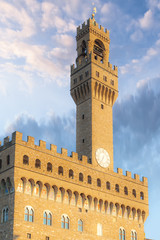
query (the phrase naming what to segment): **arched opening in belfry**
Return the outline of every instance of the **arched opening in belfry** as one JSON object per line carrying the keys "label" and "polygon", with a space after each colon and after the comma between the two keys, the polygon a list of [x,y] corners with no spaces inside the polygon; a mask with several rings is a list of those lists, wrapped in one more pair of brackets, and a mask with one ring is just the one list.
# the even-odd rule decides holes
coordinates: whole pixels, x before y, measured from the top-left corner
{"label": "arched opening in belfry", "polygon": [[81,48],[82,46],[82,55],[85,57],[87,54],[87,48],[86,43],[83,39],[82,43]]}
{"label": "arched opening in belfry", "polygon": [[97,59],[98,56],[100,60],[103,64],[104,54],[105,48],[103,42],[98,39],[97,38],[94,42],[94,44],[93,51],[95,55],[95,59]]}

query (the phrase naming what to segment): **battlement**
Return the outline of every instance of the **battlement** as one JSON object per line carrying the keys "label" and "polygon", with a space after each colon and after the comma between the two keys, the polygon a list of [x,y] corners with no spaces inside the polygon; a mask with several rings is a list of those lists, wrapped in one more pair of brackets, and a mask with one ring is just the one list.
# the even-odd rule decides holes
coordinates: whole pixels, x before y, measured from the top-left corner
{"label": "battlement", "polygon": [[96,30],[104,36],[108,38],[109,38],[109,31],[105,28],[100,25],[98,25],[98,23],[94,20],[96,19],[92,19],[90,17],[87,21],[87,23],[84,22],[83,24],[77,27],[77,36],[83,34],[83,32],[84,32],[90,28],[94,28],[92,29]]}
{"label": "battlement", "polygon": [[27,136],[27,141],[22,140],[23,134],[17,131],[13,133],[12,134],[12,140],[9,139],[9,137],[4,138],[4,144],[2,145],[0,145],[0,152],[9,147],[15,144],[19,144],[24,146],[27,147],[33,148],[33,149],[47,153],[52,154],[59,157],[66,159],[74,159],[74,161],[79,161],[84,163],[85,164],[89,164],[87,156],[81,155],[83,156],[78,156],[78,153],[74,152],[73,151],[69,157],[68,154],[68,150],[64,148],[61,148],[61,153],[58,153],[57,150],[57,146],[52,144],[50,144],[50,149],[47,149],[46,144],[46,142],[42,140],[39,140],[39,145],[35,145],[35,141],[34,137],[30,136]]}
{"label": "battlement", "polygon": [[77,63],[77,65],[73,64],[72,66],[71,64],[71,75],[78,71],[79,70],[87,64],[91,62],[91,61],[102,66],[103,65],[106,70],[111,73],[117,76],[118,76],[118,67],[114,65],[113,67],[112,64],[110,62],[106,63],[101,61],[99,58],[95,59],[94,54],[90,53],[88,57],[82,59],[82,61]]}
{"label": "battlement", "polygon": [[[12,140],[10,141],[9,137],[5,137],[4,139],[4,143],[1,147],[0,145],[0,152],[1,152],[7,148],[15,144],[19,144],[36,150],[41,151],[48,154],[51,154],[58,157],[72,161],[82,163],[80,164],[91,166],[88,162],[88,157],[83,155],[82,156],[78,156],[78,153],[74,152],[73,151],[69,157],[67,149],[63,148],[61,148],[61,153],[58,153],[57,150],[57,146],[52,144],[50,144],[50,149],[47,149],[46,146],[46,142],[41,140],[39,140],[39,145],[35,145],[35,141],[34,137],[29,136],[27,137],[27,141],[22,140],[23,134],[19,132],[15,131],[17,132],[12,133]],[[126,171],[125,175],[123,175],[123,171],[121,168],[117,168],[117,173],[113,172],[112,174],[117,177],[121,177],[125,180],[131,181],[142,185],[148,186],[148,181],[146,177],[143,177],[141,181],[140,179],[140,176],[138,174],[134,174],[134,178],[132,178],[132,176],[131,172],[127,171]]]}
{"label": "battlement", "polygon": [[148,186],[148,179],[146,177],[142,177],[142,180],[141,180],[139,175],[138,174],[134,174],[134,178],[132,178],[132,173],[130,171],[126,171],[124,175],[123,173],[123,169],[119,168],[117,168],[117,174],[123,176],[125,179],[134,181],[138,183],[142,183],[143,185]]}

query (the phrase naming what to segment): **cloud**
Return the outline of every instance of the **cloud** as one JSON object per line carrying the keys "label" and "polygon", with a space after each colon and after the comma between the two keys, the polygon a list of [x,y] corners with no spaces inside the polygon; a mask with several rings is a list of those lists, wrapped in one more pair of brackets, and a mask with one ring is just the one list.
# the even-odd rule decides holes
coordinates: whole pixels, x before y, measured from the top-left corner
{"label": "cloud", "polygon": [[151,9],[155,9],[156,8],[160,9],[160,0],[148,0],[148,4]]}
{"label": "cloud", "polygon": [[153,14],[152,10],[149,9],[144,15],[143,17],[139,19],[139,23],[141,28],[144,29],[150,29],[153,25],[154,23]]}
{"label": "cloud", "polygon": [[[68,19],[67,24],[65,19],[61,17],[61,12],[57,5],[58,4],[56,4],[49,2],[43,2],[42,5],[42,22],[41,24],[43,32],[49,28],[56,28],[57,32],[59,33],[63,33],[71,31],[75,32],[76,28],[76,25],[75,25],[73,20],[72,19]],[[54,19],[53,21],[50,19]]]}
{"label": "cloud", "polygon": [[[62,63],[58,60],[58,55],[56,55],[56,50],[54,55],[52,51],[48,49],[44,46],[40,45],[32,45],[22,42],[16,42],[16,41],[12,43],[0,41],[0,44],[2,48],[0,50],[0,55],[5,59],[12,61],[21,60],[22,64],[17,66],[16,68],[21,68],[21,71],[26,71],[31,73],[36,72],[39,76],[43,76],[46,80],[55,81],[57,82],[57,84],[61,85],[63,81],[63,72],[65,75],[67,71],[65,70],[64,65],[62,68]],[[64,49],[63,48],[63,53],[68,50]],[[56,59],[52,57],[53,55],[57,57]],[[67,55],[63,55],[66,56],[65,60],[67,57]],[[15,61],[15,66],[16,66],[16,62]]]}
{"label": "cloud", "polygon": [[0,22],[4,25],[1,25],[6,27],[4,28],[3,26],[1,29],[1,37],[2,39],[5,38],[9,37],[21,39],[28,38],[34,35],[36,31],[36,27],[34,22],[32,18],[28,15],[26,10],[21,6],[19,9],[14,6],[13,5],[8,3],[1,0],[0,3],[0,13],[1,17]]}
{"label": "cloud", "polygon": [[73,36],[66,34],[56,34],[58,35],[53,35],[52,39],[55,41],[56,41],[57,44],[62,46],[63,47],[73,47],[75,45],[75,41],[73,37]]}
{"label": "cloud", "polygon": [[10,135],[13,131],[18,131],[23,133],[23,139],[25,139],[26,141],[27,136],[31,136],[35,137],[35,142],[37,145],[39,140],[43,140],[47,142],[47,146],[49,146],[49,144],[53,144],[57,145],[59,152],[61,147],[67,148],[69,152],[70,151],[75,151],[75,114],[74,112],[70,112],[69,116],[60,117],[55,115],[54,113],[50,113],[45,119],[41,119],[39,122],[34,118],[26,113],[22,113],[15,117],[14,121],[10,123],[8,123],[5,129],[5,136]]}

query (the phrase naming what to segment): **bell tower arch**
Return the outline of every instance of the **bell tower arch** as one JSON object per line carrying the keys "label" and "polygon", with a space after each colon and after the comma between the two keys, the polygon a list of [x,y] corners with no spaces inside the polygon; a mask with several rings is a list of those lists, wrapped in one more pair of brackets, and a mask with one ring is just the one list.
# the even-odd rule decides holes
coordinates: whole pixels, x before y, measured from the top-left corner
{"label": "bell tower arch", "polygon": [[77,34],[76,38],[77,42],[77,52],[76,65],[71,65],[71,95],[76,105],[76,150],[79,155],[85,155],[88,157],[88,161],[93,167],[102,171],[111,170],[113,170],[113,131],[112,108],[115,101],[118,96],[118,69],[115,65],[113,69],[109,61],[109,45],[110,43],[109,32],[101,26],[98,26],[94,18],[88,20],[87,24],[83,23],[82,26],[77,28]]}

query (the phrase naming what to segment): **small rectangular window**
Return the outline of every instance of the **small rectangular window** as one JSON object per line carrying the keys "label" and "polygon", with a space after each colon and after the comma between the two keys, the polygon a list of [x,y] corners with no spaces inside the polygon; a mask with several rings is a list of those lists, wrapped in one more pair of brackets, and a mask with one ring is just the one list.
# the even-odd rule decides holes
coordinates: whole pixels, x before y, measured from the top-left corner
{"label": "small rectangular window", "polygon": [[113,87],[114,85],[114,80],[111,80],[110,82]]}
{"label": "small rectangular window", "polygon": [[106,81],[107,81],[107,77],[105,76],[103,76],[103,80]]}
{"label": "small rectangular window", "polygon": [[27,233],[27,239],[31,239],[31,234],[29,233]]}
{"label": "small rectangular window", "polygon": [[85,141],[83,138],[82,142],[84,143]]}
{"label": "small rectangular window", "polygon": [[76,77],[73,81],[74,85],[75,84],[77,83],[77,79]]}
{"label": "small rectangular window", "polygon": [[104,105],[102,103],[101,105],[101,109],[104,109]]}
{"label": "small rectangular window", "polygon": [[82,116],[82,119],[84,119],[84,113]]}
{"label": "small rectangular window", "polygon": [[96,71],[96,76],[99,77],[99,73],[100,72]]}
{"label": "small rectangular window", "polygon": [[46,240],[50,240],[51,239],[47,236],[46,235]]}
{"label": "small rectangular window", "polygon": [[87,77],[89,75],[89,71],[86,71],[85,73],[85,77]]}
{"label": "small rectangular window", "polygon": [[92,164],[92,161],[90,157],[88,160],[89,165],[90,164]]}
{"label": "small rectangular window", "polygon": [[80,81],[83,80],[83,75],[81,74],[79,78],[80,78]]}

